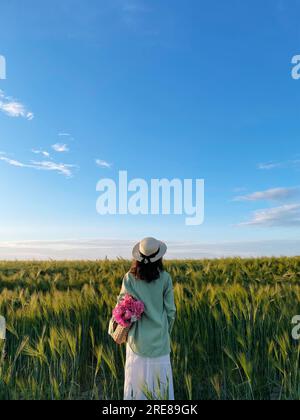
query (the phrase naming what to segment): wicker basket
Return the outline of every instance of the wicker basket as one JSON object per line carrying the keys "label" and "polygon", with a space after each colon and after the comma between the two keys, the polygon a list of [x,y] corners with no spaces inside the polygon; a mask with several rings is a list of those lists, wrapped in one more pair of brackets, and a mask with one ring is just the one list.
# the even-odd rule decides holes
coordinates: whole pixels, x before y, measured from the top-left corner
{"label": "wicker basket", "polygon": [[127,341],[128,335],[130,328],[131,327],[124,327],[120,325],[116,322],[114,320],[113,325],[113,330],[112,337],[116,343],[120,345],[126,343]]}

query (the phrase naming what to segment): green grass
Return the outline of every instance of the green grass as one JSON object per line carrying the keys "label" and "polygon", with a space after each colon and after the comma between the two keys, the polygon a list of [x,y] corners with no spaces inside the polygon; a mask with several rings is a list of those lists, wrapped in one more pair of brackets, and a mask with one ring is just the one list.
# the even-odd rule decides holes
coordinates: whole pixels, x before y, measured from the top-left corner
{"label": "green grass", "polygon": [[[299,364],[300,342],[294,341],[291,336],[293,316],[300,314],[300,258],[280,258],[276,259],[236,259],[193,261],[172,261],[165,264],[173,277],[177,310],[177,317],[172,336],[172,358],[176,399],[300,399],[300,377]],[[107,333],[108,322],[121,286],[122,278],[130,263],[126,261],[78,262],[0,262],[0,314],[7,318],[8,328],[5,359],[0,359],[0,399],[122,399],[123,387],[123,370],[125,359],[125,348],[116,346]]]}

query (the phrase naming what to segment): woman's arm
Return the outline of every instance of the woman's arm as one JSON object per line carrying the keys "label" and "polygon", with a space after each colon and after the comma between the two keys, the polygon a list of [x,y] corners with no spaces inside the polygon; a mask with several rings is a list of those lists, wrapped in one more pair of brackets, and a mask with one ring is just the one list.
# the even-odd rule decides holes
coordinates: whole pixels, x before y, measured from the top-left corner
{"label": "woman's arm", "polygon": [[168,319],[169,327],[169,333],[171,334],[175,320],[176,314],[176,308],[174,300],[174,294],[172,278],[169,274],[168,277],[166,288],[164,294],[164,305],[166,309]]}

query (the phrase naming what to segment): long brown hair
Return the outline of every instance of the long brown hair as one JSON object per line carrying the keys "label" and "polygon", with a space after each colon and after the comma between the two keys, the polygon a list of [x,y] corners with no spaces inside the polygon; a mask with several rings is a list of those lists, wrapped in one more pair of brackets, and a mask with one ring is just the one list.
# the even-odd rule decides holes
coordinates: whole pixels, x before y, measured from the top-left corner
{"label": "long brown hair", "polygon": [[156,280],[160,277],[161,272],[165,271],[164,270],[163,262],[162,258],[154,263],[150,263],[146,264],[135,260],[134,259],[131,267],[130,272],[136,279],[145,281],[149,283]]}

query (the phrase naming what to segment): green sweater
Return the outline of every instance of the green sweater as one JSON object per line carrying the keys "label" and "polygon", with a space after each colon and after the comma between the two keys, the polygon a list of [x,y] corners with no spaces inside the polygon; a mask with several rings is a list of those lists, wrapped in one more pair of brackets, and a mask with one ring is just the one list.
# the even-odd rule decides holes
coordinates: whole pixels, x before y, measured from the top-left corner
{"label": "green sweater", "polygon": [[[136,299],[143,301],[145,306],[145,311],[140,319],[132,325],[128,335],[128,343],[133,352],[141,356],[153,358],[170,354],[170,336],[175,319],[176,309],[174,302],[173,286],[171,276],[165,271],[161,273],[160,278],[150,283],[141,280],[137,280],[132,274],[128,273],[124,277],[121,291],[118,299],[118,303],[127,293]],[[109,334],[112,334],[113,323],[111,319],[109,327]]]}

